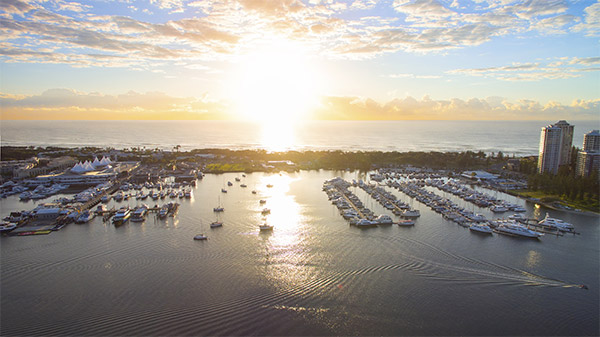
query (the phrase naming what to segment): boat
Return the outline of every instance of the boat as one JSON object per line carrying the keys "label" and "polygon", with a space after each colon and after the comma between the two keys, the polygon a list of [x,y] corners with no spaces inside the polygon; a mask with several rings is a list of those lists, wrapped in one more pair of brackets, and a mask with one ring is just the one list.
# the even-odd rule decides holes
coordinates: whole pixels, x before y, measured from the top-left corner
{"label": "boat", "polygon": [[223,188],[221,190],[222,193],[227,193],[227,190]]}
{"label": "boat", "polygon": [[524,207],[520,206],[517,206],[513,208],[512,211],[517,212],[526,212],[526,209]]}
{"label": "boat", "polygon": [[215,228],[224,226],[222,222],[217,220],[210,224],[210,228]]}
{"label": "boat", "polygon": [[145,220],[145,217],[148,211],[148,207],[147,205],[143,205],[134,209],[134,210],[131,217],[131,221],[134,222],[141,222]]}
{"label": "boat", "polygon": [[233,186],[233,182],[232,184],[229,180],[227,183],[228,186]]}
{"label": "boat", "polygon": [[11,231],[17,227],[17,224],[11,223],[1,223],[0,226],[0,233],[5,233]]}
{"label": "boat", "polygon": [[240,178],[236,177],[235,180],[237,182],[241,181],[240,180]]}
{"label": "boat", "polygon": [[531,230],[521,225],[514,221],[511,220],[500,223],[496,229],[499,233],[504,234],[527,237],[532,238],[539,238],[542,234]]}
{"label": "boat", "polygon": [[360,219],[356,224],[356,226],[360,228],[364,228],[376,226],[377,225],[373,222],[367,219]]}
{"label": "boat", "polygon": [[495,205],[490,208],[491,211],[495,213],[499,213],[508,211],[508,208],[502,205]]}
{"label": "boat", "polygon": [[108,211],[108,209],[106,205],[102,204],[98,205],[96,209],[96,213],[103,213],[107,211]]}
{"label": "boat", "polygon": [[274,186],[271,184],[267,184],[266,186],[267,188],[271,188]]}
{"label": "boat", "polygon": [[252,194],[257,194],[257,191],[256,190],[252,190]]}
{"label": "boat", "polygon": [[248,186],[245,184],[242,184],[239,186],[244,188]]}
{"label": "boat", "polygon": [[122,207],[117,211],[112,220],[114,225],[117,226],[123,224],[128,221],[131,215],[130,209],[127,207]]}
{"label": "boat", "polygon": [[88,222],[96,216],[96,214],[95,213],[88,210],[84,210],[79,217],[78,216],[75,222],[78,223],[86,223]]}
{"label": "boat", "polygon": [[198,234],[194,236],[194,240],[207,240],[207,236],[203,234]]}
{"label": "boat", "polygon": [[405,218],[415,218],[420,217],[420,211],[418,210],[411,209],[407,209],[402,212],[401,216]]}
{"label": "boat", "polygon": [[271,210],[268,208],[264,208],[261,212],[261,214],[266,215],[266,214],[270,214]]}
{"label": "boat", "polygon": [[415,222],[414,220],[406,219],[402,219],[404,220],[400,220],[396,223],[400,226],[412,226],[416,223]]}
{"label": "boat", "polygon": [[492,234],[493,231],[492,230],[487,224],[481,223],[472,223],[471,225],[470,223],[469,229],[472,231],[481,233]]}
{"label": "boat", "polygon": [[264,199],[262,199],[258,202],[261,204],[267,203],[266,202],[266,200]]}
{"label": "boat", "polygon": [[169,212],[169,204],[164,204],[160,209],[158,215],[159,218],[162,219],[166,218]]}
{"label": "boat", "polygon": [[547,227],[561,231],[566,232],[573,232],[575,227],[571,224],[559,219],[555,218],[551,218],[547,212],[545,218],[538,222],[538,225],[541,226]]}
{"label": "boat", "polygon": [[220,196],[219,199],[219,205],[217,207],[213,208],[213,211],[216,212],[223,212],[224,210],[224,209],[220,204]]}
{"label": "boat", "polygon": [[259,229],[261,232],[272,231],[274,227],[273,225],[270,225],[265,222],[264,224],[260,225],[259,224]]}
{"label": "boat", "polygon": [[110,196],[105,194],[105,196],[104,194],[101,198],[101,202],[106,203],[108,203],[109,202],[111,198]]}
{"label": "boat", "polygon": [[379,225],[389,225],[393,224],[393,220],[392,219],[389,215],[383,214],[381,215],[379,215],[375,220],[375,222]]}

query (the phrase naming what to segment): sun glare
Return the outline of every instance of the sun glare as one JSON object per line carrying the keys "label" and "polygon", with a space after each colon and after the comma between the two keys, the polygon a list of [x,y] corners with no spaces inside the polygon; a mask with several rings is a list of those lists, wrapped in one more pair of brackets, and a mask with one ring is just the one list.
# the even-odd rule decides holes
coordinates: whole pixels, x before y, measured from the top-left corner
{"label": "sun glare", "polygon": [[273,40],[267,45],[257,46],[254,51],[242,57],[236,70],[235,79],[237,89],[233,97],[237,106],[238,114],[244,119],[275,127],[296,122],[304,118],[317,101],[315,69],[311,63],[307,50],[297,43],[284,39]]}

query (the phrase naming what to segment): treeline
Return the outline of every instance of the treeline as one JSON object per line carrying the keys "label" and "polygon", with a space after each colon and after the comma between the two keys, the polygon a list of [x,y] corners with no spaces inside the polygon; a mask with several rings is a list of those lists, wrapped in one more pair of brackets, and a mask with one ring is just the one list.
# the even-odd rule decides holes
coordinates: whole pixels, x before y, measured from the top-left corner
{"label": "treeline", "polygon": [[483,151],[475,152],[471,151],[459,152],[405,152],[361,151],[351,152],[338,150],[334,151],[301,151],[269,152],[262,150],[238,150],[216,149],[192,150],[192,154],[209,154],[222,155],[229,158],[236,158],[259,161],[281,161],[288,160],[297,164],[302,169],[355,169],[368,170],[379,166],[410,165],[443,169],[465,169],[484,168],[496,163],[503,162],[504,158],[501,152],[495,157],[487,156]]}

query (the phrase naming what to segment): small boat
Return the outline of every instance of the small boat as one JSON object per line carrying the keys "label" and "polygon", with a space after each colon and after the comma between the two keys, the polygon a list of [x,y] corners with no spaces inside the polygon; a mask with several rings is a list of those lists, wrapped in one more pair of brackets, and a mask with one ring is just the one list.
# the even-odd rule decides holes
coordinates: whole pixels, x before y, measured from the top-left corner
{"label": "small boat", "polygon": [[3,223],[1,224],[0,225],[0,233],[3,233],[8,232],[16,228],[17,226],[17,224],[11,223]]}
{"label": "small boat", "polygon": [[240,180],[240,178],[236,177],[235,180],[237,182],[241,181]]}
{"label": "small boat", "polygon": [[261,204],[267,203],[266,202],[266,200],[264,199],[262,199],[258,202]]}
{"label": "small boat", "polygon": [[222,193],[227,193],[227,190],[223,188],[221,190]]}
{"label": "small boat", "polygon": [[500,213],[508,211],[508,208],[502,205],[495,205],[490,208],[491,211],[495,213]]}
{"label": "small boat", "polygon": [[210,228],[215,228],[224,226],[222,225],[224,224],[220,221],[216,221],[210,224]]}
{"label": "small boat", "polygon": [[239,186],[244,188],[248,186],[245,184],[242,184]]}
{"label": "small boat", "polygon": [[490,234],[492,234],[493,231],[492,230],[487,224],[479,223],[472,223],[469,227],[470,230],[473,231],[481,233]]}
{"label": "small boat", "polygon": [[406,219],[402,219],[404,220],[400,220],[397,222],[398,226],[412,226],[416,223],[415,222],[414,220]]}
{"label": "small boat", "polygon": [[78,223],[86,223],[88,222],[96,216],[96,214],[95,213],[88,210],[84,210],[81,215],[78,217],[77,218],[75,222]]}
{"label": "small boat", "polygon": [[270,214],[271,210],[268,208],[264,208],[261,212],[261,214],[266,215],[266,214]]}
{"label": "small boat", "polygon": [[232,186],[233,185],[229,180],[227,183],[228,186]]}
{"label": "small boat", "polygon": [[207,240],[207,236],[203,234],[198,234],[194,236],[194,240]]}
{"label": "small boat", "polygon": [[415,218],[420,217],[420,212],[421,211],[412,209],[407,209],[402,212],[401,216],[405,218]]}
{"label": "small boat", "polygon": [[272,231],[274,227],[273,225],[270,225],[265,222],[264,224],[260,225],[259,224],[259,228],[261,232]]}
{"label": "small boat", "polygon": [[266,186],[267,188],[271,188],[274,186],[271,184],[267,184]]}
{"label": "small boat", "polygon": [[168,204],[164,204],[160,209],[158,215],[159,218],[162,219],[166,218],[166,217],[168,214],[169,210],[169,206]]}
{"label": "small boat", "polygon": [[257,191],[256,190],[252,190],[252,194],[257,194]]}
{"label": "small boat", "polygon": [[224,210],[225,209],[221,206],[220,201],[220,196],[219,198],[219,205],[217,207],[213,208],[213,211],[216,212],[223,212]]}

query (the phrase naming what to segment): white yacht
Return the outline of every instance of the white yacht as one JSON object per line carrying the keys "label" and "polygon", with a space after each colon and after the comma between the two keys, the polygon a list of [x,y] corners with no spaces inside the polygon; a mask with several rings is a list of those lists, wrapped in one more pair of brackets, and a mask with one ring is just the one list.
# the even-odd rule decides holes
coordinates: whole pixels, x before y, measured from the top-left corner
{"label": "white yacht", "polygon": [[7,232],[8,232],[16,228],[17,226],[17,224],[11,223],[4,223],[0,224],[0,232],[4,233]]}
{"label": "white yacht", "polygon": [[489,234],[492,234],[493,231],[492,230],[489,226],[488,224],[480,223],[472,223],[471,225],[470,223],[469,229],[472,231]]}
{"label": "white yacht", "polygon": [[420,217],[420,211],[418,210],[411,209],[407,209],[402,212],[401,216],[405,218],[415,218]]}
{"label": "white yacht", "polygon": [[381,215],[379,215],[375,220],[377,224],[382,225],[389,225],[393,224],[393,220],[392,219],[389,215],[383,214]]}
{"label": "white yacht", "polygon": [[88,210],[84,210],[78,218],[77,216],[76,223],[86,223],[88,222],[96,216],[96,214],[95,213]]}
{"label": "white yacht", "polygon": [[574,226],[571,224],[559,219],[555,218],[551,218],[547,212],[545,218],[538,222],[538,225],[552,228],[561,231],[566,232],[570,232],[574,231]]}
{"label": "white yacht", "polygon": [[207,240],[207,236],[203,234],[196,234],[198,235],[194,236],[194,240]]}
{"label": "white yacht", "polygon": [[126,207],[121,207],[116,213],[113,218],[113,224],[117,226],[122,224],[128,221],[131,215],[130,209]]}
{"label": "white yacht", "polygon": [[371,221],[367,219],[362,219],[357,222],[356,226],[361,228],[372,227],[376,225]]}
{"label": "white yacht", "polygon": [[499,225],[496,229],[499,233],[520,236],[534,238],[538,238],[543,234],[530,230],[522,225],[514,221],[505,221]]}
{"label": "white yacht", "polygon": [[495,213],[499,213],[508,211],[508,208],[502,205],[495,205],[490,208],[491,211]]}
{"label": "white yacht", "polygon": [[148,211],[148,206],[146,205],[142,205],[142,206],[135,208],[131,217],[131,221],[134,222],[141,222],[145,220],[145,217]]}

